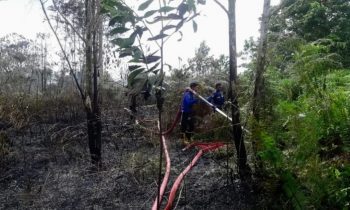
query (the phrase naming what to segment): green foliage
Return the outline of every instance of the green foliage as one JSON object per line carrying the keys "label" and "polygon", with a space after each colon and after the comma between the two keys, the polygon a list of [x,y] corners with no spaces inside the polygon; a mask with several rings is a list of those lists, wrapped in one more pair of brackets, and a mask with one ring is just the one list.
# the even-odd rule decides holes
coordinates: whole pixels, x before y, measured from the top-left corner
{"label": "green foliage", "polygon": [[263,160],[268,162],[274,169],[278,169],[281,167],[282,161],[282,154],[280,150],[278,148],[275,140],[270,136],[265,133],[261,133],[260,140],[261,138],[263,148],[262,149],[258,154],[261,158]]}
{"label": "green foliage", "polygon": [[[280,6],[276,7],[271,20],[271,28],[273,32],[278,32],[278,36],[289,37],[297,37],[306,40],[307,42],[316,41],[320,39],[330,39],[337,44],[331,48],[331,52],[342,55],[342,63],[348,68],[350,63],[349,61],[350,51],[349,49],[350,39],[349,33],[350,29],[350,6],[347,0],[329,0],[325,1],[317,0],[310,0],[306,1],[302,0],[283,0]],[[278,45],[283,43],[279,42]]]}
{"label": "green foliage", "polygon": [[287,197],[290,202],[292,207],[299,210],[305,209],[305,197],[300,188],[300,183],[298,183],[294,176],[288,171],[284,171],[281,176],[281,180],[283,184],[282,183],[282,188],[286,197]]}
{"label": "green foliage", "polygon": [[[199,14],[196,11],[196,5],[194,1],[190,0],[180,2],[164,1],[159,5],[159,9],[154,9],[153,4],[154,0],[147,0],[142,2],[138,7],[138,11],[134,11],[127,5],[121,1],[115,0],[104,0],[102,4],[102,11],[110,17],[109,26],[111,27],[110,34],[116,38],[111,41],[119,47],[119,57],[131,57],[130,62],[131,65],[139,65],[138,69],[132,69],[128,77],[128,87],[136,93],[142,89],[146,85],[150,87],[156,86],[156,84],[150,84],[151,79],[147,76],[151,73],[157,75],[160,70],[163,70],[163,66],[159,66],[161,57],[155,54],[160,50],[150,53],[142,43],[142,40],[144,32],[149,32],[150,36],[147,40],[156,42],[160,48],[160,45],[157,41],[167,38],[176,33],[182,34],[180,30],[185,23],[192,20],[194,30],[196,30],[197,26],[193,19]],[[153,24],[161,24],[161,28],[158,33],[154,34],[151,30]],[[155,81],[161,81],[164,76],[160,73]],[[156,63],[152,66],[148,65],[151,63]],[[135,43],[136,39],[139,42]]]}
{"label": "green foliage", "polygon": [[[350,107],[348,86],[350,81],[350,75],[349,70],[334,70],[322,61],[322,65],[315,64],[315,57],[309,60],[308,56],[320,55],[320,48],[313,46],[309,50],[305,51],[303,60],[297,64],[303,71],[298,69],[292,77],[275,81],[271,84],[276,86],[274,96],[279,98],[273,113],[273,118],[270,127],[266,127],[269,135],[264,132],[261,137],[263,146],[259,153],[263,161],[267,172],[275,174],[281,178],[283,188],[286,198],[295,209],[304,209],[308,207],[319,208],[347,208],[349,198],[348,169],[350,165],[347,159],[347,148],[349,147],[350,123],[349,113]],[[326,88],[312,84],[307,84],[316,81],[321,78]],[[292,92],[296,84],[302,84],[298,89],[296,98]],[[302,80],[299,78],[307,78]]]}
{"label": "green foliage", "polygon": [[153,1],[154,0],[148,0],[143,3],[139,5],[138,10],[142,10],[141,11],[146,9]]}
{"label": "green foliage", "polygon": [[301,47],[300,51],[294,56],[295,62],[292,66],[292,69],[295,71],[298,78],[298,82],[303,86],[305,86],[304,90],[313,93],[317,90],[321,90],[326,88],[326,83],[325,77],[330,71],[341,67],[340,59],[339,55],[333,53],[329,53],[329,47],[321,45],[314,44],[310,44]]}
{"label": "green foliage", "polygon": [[[264,110],[257,130],[251,134],[261,140],[257,153],[262,161],[265,174],[278,179],[283,193],[280,202],[285,208],[302,209],[349,209],[349,151],[350,120],[349,116],[350,106],[349,95],[350,73],[348,68],[350,59],[349,42],[350,5],[348,0],[329,0],[325,1],[317,0],[282,0],[281,4],[272,8],[269,26],[268,43],[268,66],[265,75]],[[254,69],[256,52],[254,40],[250,40],[246,45],[245,55],[252,57],[252,62],[247,65],[248,69]],[[249,71],[242,75],[243,82],[249,87],[249,79],[253,78],[254,73]]]}
{"label": "green foliage", "polygon": [[208,76],[211,74],[215,74],[216,78],[217,76],[219,81],[220,80],[226,79],[226,77],[228,73],[228,57],[220,54],[219,58],[215,58],[214,56],[210,54],[210,49],[204,40],[203,42],[201,42],[199,47],[195,50],[195,54],[194,57],[188,60],[188,66],[187,68],[196,76]]}
{"label": "green foliage", "polygon": [[[349,96],[350,74],[349,69],[342,69],[342,58],[340,54],[334,53],[339,44],[332,39],[321,39],[307,43],[302,39],[289,36],[285,42],[275,34],[271,34],[270,39],[276,44],[271,47],[268,56],[272,59],[265,75],[269,105],[272,109],[266,112],[260,127],[261,129],[260,136],[262,148],[258,148],[258,154],[263,162],[265,172],[279,178],[284,195],[280,201],[291,208],[297,209],[316,208],[314,209],[326,208],[345,209],[349,208],[348,169],[350,165],[348,159],[350,127],[350,120],[349,116],[350,106]],[[308,21],[315,17],[318,12],[322,10],[322,5],[316,2],[313,6],[313,12],[308,13]],[[301,3],[301,1],[290,1],[288,7],[290,10],[303,7],[295,2]],[[295,19],[300,14],[295,13]],[[285,7],[288,1],[284,1]],[[285,27],[282,23],[279,27]]]}

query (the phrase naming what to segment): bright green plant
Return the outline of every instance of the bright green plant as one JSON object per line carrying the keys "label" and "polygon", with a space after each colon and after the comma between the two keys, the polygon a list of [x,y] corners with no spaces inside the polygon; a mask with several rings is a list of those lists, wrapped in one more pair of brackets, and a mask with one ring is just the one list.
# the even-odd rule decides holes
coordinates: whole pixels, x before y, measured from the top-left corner
{"label": "bright green plant", "polygon": [[[196,3],[192,0],[187,0],[179,2],[173,1],[165,1],[159,2],[152,0],[146,0],[139,5],[136,12],[124,2],[117,0],[103,0],[103,12],[107,14],[110,18],[109,25],[111,27],[110,34],[112,38],[112,43],[118,46],[119,58],[130,57],[129,64],[128,87],[134,91],[137,95],[146,86],[150,88],[159,86],[162,82],[164,78],[164,74],[163,69],[164,65],[163,60],[163,45],[169,38],[175,34],[179,34],[181,40],[183,35],[181,31],[182,26],[188,22],[192,22],[194,31],[198,30],[194,18],[199,15],[196,10]],[[152,51],[144,42],[145,37],[156,45],[158,49]],[[154,33],[154,25],[158,25],[160,30]],[[154,74],[158,77],[149,77],[149,74]]]}

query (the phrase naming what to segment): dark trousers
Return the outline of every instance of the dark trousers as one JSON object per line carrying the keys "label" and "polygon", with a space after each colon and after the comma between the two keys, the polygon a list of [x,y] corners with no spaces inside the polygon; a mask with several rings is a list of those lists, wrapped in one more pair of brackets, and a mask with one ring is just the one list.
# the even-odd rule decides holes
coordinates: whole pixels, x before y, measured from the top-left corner
{"label": "dark trousers", "polygon": [[182,112],[181,125],[181,132],[185,133],[186,138],[187,138],[189,141],[191,137],[194,129],[194,120],[193,115],[192,113]]}

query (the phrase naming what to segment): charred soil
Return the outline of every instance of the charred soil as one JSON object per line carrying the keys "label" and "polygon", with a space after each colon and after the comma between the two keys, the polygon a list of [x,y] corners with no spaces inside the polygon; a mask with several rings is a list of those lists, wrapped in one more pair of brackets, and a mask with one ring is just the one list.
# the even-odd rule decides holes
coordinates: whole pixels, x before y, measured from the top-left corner
{"label": "charred soil", "polygon": [[[90,159],[86,134],[86,124],[83,120],[72,123],[64,122],[47,123],[37,122],[19,130],[11,126],[2,126],[2,135],[6,137],[6,152],[0,162],[0,189],[0,209],[87,209],[150,209],[157,194],[159,155],[159,142],[156,130],[156,123],[150,119],[138,125],[129,122],[129,117],[124,113],[113,111],[106,111],[103,118],[103,147],[102,152],[103,166],[101,171],[91,171]],[[205,154],[186,177],[178,192],[173,207],[177,209],[249,209],[264,208],[262,195],[254,192],[253,187],[254,180],[248,179],[244,181],[238,178],[234,161],[234,154],[227,159],[224,147],[222,151]],[[165,207],[169,191],[175,179],[190,162],[197,152],[195,148],[184,151],[176,133],[167,139],[172,166],[170,179],[161,207]]]}

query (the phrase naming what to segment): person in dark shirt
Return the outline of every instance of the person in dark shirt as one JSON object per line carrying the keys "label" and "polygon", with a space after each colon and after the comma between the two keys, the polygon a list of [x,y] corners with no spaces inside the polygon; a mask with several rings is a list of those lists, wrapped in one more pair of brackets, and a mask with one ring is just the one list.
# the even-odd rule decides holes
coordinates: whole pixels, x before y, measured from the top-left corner
{"label": "person in dark shirt", "polygon": [[222,109],[225,101],[225,99],[222,91],[223,87],[222,89],[222,85],[221,83],[217,83],[215,86],[216,90],[207,100],[211,103],[216,107],[220,109]]}
{"label": "person in dark shirt", "polygon": [[[182,108],[181,128],[181,132],[185,133],[184,134],[184,144],[188,144],[191,139],[194,128],[194,123],[193,112],[192,108],[194,104],[198,103],[199,101],[189,89],[186,89],[183,96],[181,110]],[[198,85],[198,83],[194,82],[193,81],[190,85],[190,89],[197,91]]]}

